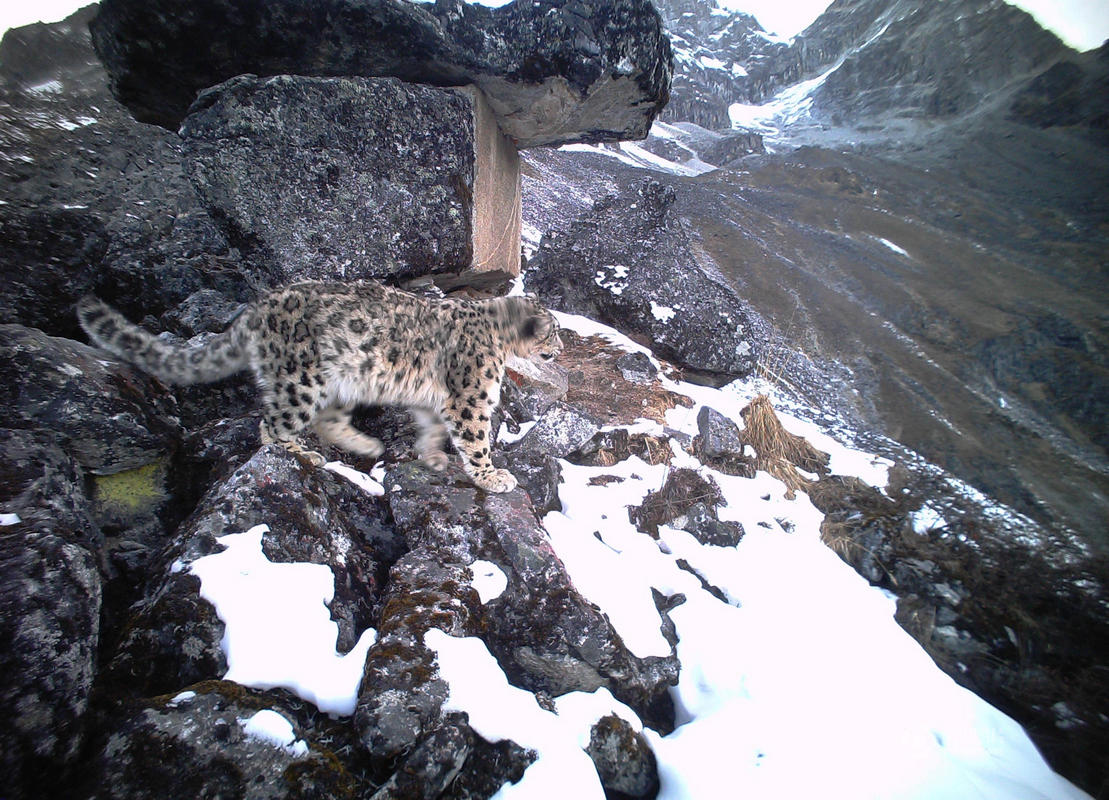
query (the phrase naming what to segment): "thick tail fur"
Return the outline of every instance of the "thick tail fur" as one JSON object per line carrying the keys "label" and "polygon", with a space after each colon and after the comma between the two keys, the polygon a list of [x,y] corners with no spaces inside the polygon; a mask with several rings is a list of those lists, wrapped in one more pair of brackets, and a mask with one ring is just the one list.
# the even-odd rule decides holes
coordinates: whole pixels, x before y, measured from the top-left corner
{"label": "thick tail fur", "polygon": [[189,346],[162,339],[131,323],[115,309],[90,294],[79,301],[77,311],[79,322],[94,344],[131,363],[167,384],[183,385],[216,381],[249,367],[244,321],[242,315],[224,332],[208,339],[200,346]]}

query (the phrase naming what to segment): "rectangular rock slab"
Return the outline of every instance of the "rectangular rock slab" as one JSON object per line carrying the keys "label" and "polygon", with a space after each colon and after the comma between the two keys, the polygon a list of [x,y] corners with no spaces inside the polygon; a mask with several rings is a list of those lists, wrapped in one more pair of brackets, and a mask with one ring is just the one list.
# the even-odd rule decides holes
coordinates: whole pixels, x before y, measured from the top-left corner
{"label": "rectangular rock slab", "polygon": [[375,78],[258,77],[242,75],[201,93],[182,126],[186,167],[211,215],[225,224],[227,236],[280,283],[306,279],[345,280],[364,278],[442,276],[444,283],[496,283],[520,272],[520,161],[514,145],[503,136],[479,90],[438,88]]}
{"label": "rectangular rock slab", "polygon": [[[501,131],[495,115],[481,90],[472,85],[455,90],[469,95],[473,101],[475,169],[473,182],[472,233],[472,262],[456,282],[468,285],[492,284],[506,277],[519,275],[521,263],[522,189],[519,152],[513,142]],[[451,288],[452,282],[444,275],[435,281],[445,288]]]}

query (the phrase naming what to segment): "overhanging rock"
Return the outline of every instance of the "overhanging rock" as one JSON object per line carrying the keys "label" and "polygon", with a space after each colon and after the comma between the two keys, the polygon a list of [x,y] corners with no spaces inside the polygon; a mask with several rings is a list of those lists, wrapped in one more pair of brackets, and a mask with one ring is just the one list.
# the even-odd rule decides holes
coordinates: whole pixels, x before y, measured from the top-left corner
{"label": "overhanging rock", "polygon": [[229,227],[228,234],[252,258],[265,263],[281,283],[306,278],[337,280],[372,277],[433,275],[442,283],[494,283],[519,272],[520,204],[519,158],[515,148],[499,131],[492,112],[476,88],[446,89],[403,83],[395,79],[239,76],[202,93],[182,125],[186,167],[211,215]]}
{"label": "overhanging rock", "polygon": [[438,0],[433,4],[391,0],[196,0],[104,0],[91,27],[95,47],[110,75],[113,91],[138,119],[176,130],[199,92],[240,74],[332,76],[392,76],[410,82],[444,86],[476,84],[487,96],[501,128],[520,147],[645,138],[655,116],[668,101],[672,67],[670,45],[651,0],[527,0],[492,9],[455,0]]}

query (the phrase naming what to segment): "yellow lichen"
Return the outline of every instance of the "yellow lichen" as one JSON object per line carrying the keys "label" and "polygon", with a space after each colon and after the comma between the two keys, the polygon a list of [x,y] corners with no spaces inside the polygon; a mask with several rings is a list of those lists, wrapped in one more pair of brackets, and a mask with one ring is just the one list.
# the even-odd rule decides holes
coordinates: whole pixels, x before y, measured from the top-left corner
{"label": "yellow lichen", "polygon": [[157,506],[166,499],[165,481],[166,467],[164,461],[157,461],[143,466],[109,475],[97,475],[93,477],[94,485],[94,495],[99,516],[130,517]]}

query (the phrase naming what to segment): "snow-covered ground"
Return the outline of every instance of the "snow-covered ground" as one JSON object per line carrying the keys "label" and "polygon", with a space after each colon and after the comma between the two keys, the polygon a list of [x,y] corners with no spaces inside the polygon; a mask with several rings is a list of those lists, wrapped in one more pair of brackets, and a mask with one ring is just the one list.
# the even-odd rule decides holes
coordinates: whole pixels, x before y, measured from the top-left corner
{"label": "snow-covered ground", "polygon": [[[789,499],[785,486],[764,472],[750,480],[721,474],[701,465],[675,442],[675,467],[691,467],[716,480],[727,501],[719,517],[741,522],[747,534],[734,549],[702,545],[685,531],[661,526],[658,541],[634,529],[625,510],[662,486],[668,466],[648,464],[634,457],[611,467],[585,467],[563,462],[562,511],[548,513],[542,523],[580,593],[603,609],[632,652],[640,656],[669,654],[651,589],[687,599],[669,612],[679,637],[680,681],[672,691],[679,725],[666,737],[650,729],[605,690],[556,698],[556,713],[540,707],[533,695],[510,684],[482,640],[429,631],[424,642],[436,651],[441,675],[450,685],[449,708],[468,712],[473,729],[492,742],[509,738],[539,755],[517,784],[502,787],[497,798],[604,798],[603,790],[584,748],[594,721],[613,712],[643,731],[657,759],[664,800],[719,798],[966,798],[1029,800],[1087,797],[1048,767],[1017,723],[947,677],[894,621],[895,599],[869,585],[820,542],[821,514],[802,492]],[[268,563],[260,548],[263,527],[221,538],[227,549],[190,565],[225,623],[230,678],[252,687],[282,686],[334,713],[351,713],[372,629],[346,657],[335,652],[338,629],[326,613],[334,583],[322,565]],[[832,469],[884,488],[889,462],[844,447],[806,421],[785,417],[782,422],[833,455]],[[695,406],[671,411],[667,427],[693,434],[699,405],[708,404],[735,419],[753,390],[750,384],[734,384],[721,390],[670,381],[669,388],[690,396]],[[473,565],[475,585],[485,603],[504,590],[505,574],[491,561]],[[297,733],[277,719],[256,717],[242,725],[291,749]],[[558,315],[563,325],[586,335],[598,332],[622,348],[643,350],[620,334],[580,317]],[[724,593],[727,603],[704,590],[700,578],[677,565],[680,559]],[[354,477],[365,490],[379,493],[377,481]],[[663,426],[644,421],[636,427],[663,435]],[[297,653],[272,649],[296,641]],[[600,475],[614,476],[599,486],[589,481]]]}

